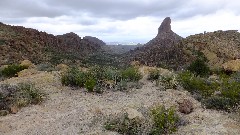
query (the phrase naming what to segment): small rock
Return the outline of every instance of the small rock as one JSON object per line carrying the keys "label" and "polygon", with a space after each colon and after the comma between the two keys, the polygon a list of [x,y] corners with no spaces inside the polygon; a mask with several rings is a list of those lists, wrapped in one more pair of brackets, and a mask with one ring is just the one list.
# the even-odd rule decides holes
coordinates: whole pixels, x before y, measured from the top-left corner
{"label": "small rock", "polygon": [[179,106],[179,112],[186,114],[190,114],[193,110],[193,104],[190,100],[186,99],[182,100],[184,101],[178,102]]}
{"label": "small rock", "polygon": [[19,110],[20,109],[16,106],[11,106],[10,108],[10,112],[14,114],[16,114]]}
{"label": "small rock", "polygon": [[126,111],[127,115],[128,113],[128,118],[131,119],[138,118],[143,119],[144,118],[141,112],[138,111],[132,108],[127,108]]}
{"label": "small rock", "polygon": [[25,60],[21,61],[20,65],[23,66],[29,67],[33,65],[33,63],[29,60]]}

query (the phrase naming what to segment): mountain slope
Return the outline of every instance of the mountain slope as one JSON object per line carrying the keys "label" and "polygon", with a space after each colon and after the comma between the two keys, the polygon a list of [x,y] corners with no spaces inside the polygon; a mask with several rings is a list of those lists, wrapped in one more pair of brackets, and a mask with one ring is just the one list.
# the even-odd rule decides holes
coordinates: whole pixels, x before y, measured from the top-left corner
{"label": "mountain slope", "polygon": [[40,32],[34,29],[21,27],[22,26],[14,26],[6,25],[1,23],[0,26],[0,65],[15,63],[19,62],[21,60],[27,59],[33,61],[34,63],[51,62],[58,63],[71,61],[72,62],[81,61],[85,57],[101,50],[102,45],[87,39],[83,39],[73,32],[62,35],[55,36],[51,34],[47,34],[46,32]]}
{"label": "mountain slope", "polygon": [[184,46],[184,52],[190,57],[194,57],[194,53],[197,52],[202,52],[207,59],[208,59],[208,63],[209,65],[212,69],[221,68],[223,63],[224,63],[231,60],[240,59],[240,33],[235,30],[222,31],[220,30],[218,31],[205,33],[203,34],[198,34],[190,36],[184,39],[180,42],[180,46]]}

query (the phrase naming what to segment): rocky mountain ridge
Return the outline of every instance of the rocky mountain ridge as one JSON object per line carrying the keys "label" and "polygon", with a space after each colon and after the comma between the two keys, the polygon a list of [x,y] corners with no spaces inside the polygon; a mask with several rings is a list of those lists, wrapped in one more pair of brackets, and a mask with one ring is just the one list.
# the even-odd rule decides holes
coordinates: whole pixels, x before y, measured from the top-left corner
{"label": "rocky mountain ridge", "polygon": [[[33,29],[20,26],[12,26],[1,23],[0,26],[0,65],[15,63],[25,59],[28,59],[36,63],[49,62],[52,58],[56,56],[56,54],[64,56],[59,58],[61,62],[66,58],[67,59],[66,55],[69,57],[75,57],[80,60],[86,56],[94,53],[100,50],[103,43],[94,42],[90,40],[85,38],[83,39],[76,34],[71,32],[63,35],[54,36],[54,35],[43,32]],[[98,39],[95,37],[95,41]]]}

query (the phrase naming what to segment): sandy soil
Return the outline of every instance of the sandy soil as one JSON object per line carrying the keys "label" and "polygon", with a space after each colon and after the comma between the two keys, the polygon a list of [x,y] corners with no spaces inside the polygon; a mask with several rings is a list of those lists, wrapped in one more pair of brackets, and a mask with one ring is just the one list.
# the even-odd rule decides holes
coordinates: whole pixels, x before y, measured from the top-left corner
{"label": "sandy soil", "polygon": [[142,113],[152,106],[158,104],[163,104],[167,107],[174,106],[177,108],[177,102],[183,99],[188,99],[192,101],[194,105],[194,111],[190,114],[186,115],[180,114],[182,118],[189,122],[186,126],[181,126],[175,134],[187,135],[185,134],[194,135],[233,135],[240,134],[240,124],[224,113],[212,110],[207,110],[201,107],[200,103],[192,98],[189,93],[183,90],[171,90],[171,89],[164,91],[160,88],[154,86],[154,84],[144,79],[142,81],[145,85],[140,89],[134,89],[128,92],[122,92],[118,91],[116,92],[110,91],[99,94],[88,93],[83,89],[72,90],[70,87],[63,87],[60,82],[60,76],[58,72],[46,73],[48,72],[38,72],[37,74],[16,78],[12,78],[0,83],[14,83],[30,81],[35,83],[37,87],[38,87],[48,94],[48,98],[40,105],[33,105],[23,108],[16,114],[11,114],[0,118],[0,134],[3,135],[79,135],[113,135],[117,133],[107,131],[103,128],[103,124],[108,116],[112,115],[116,115],[123,112],[127,108],[132,108]]}

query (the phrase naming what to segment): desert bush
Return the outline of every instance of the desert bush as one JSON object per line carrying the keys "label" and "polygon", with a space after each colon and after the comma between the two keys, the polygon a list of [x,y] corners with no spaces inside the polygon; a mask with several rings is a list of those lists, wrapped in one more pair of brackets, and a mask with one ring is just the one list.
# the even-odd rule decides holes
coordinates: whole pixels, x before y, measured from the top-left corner
{"label": "desert bush", "polygon": [[153,121],[153,126],[150,134],[153,135],[166,134],[170,134],[176,131],[178,126],[179,126],[180,119],[173,108],[166,109],[164,106],[157,106],[151,110],[151,113]]}
{"label": "desert bush", "polygon": [[212,95],[213,95],[214,92],[218,90],[219,84],[217,82],[213,81],[198,77],[194,76],[191,72],[187,71],[183,72],[178,75],[178,80],[183,87],[191,93],[194,94],[199,94],[203,97],[208,97]]}
{"label": "desert bush", "polygon": [[53,65],[47,63],[44,63],[36,65],[38,71],[45,71],[50,72],[56,70]]}
{"label": "desert bush", "polygon": [[68,85],[72,86],[75,86],[84,87],[84,85],[87,79],[87,74],[85,72],[78,70],[80,69],[75,68],[72,68],[68,69],[68,71],[62,75],[61,81],[63,85],[70,86]]}
{"label": "desert bush", "polygon": [[34,85],[35,84],[27,83],[22,83],[18,84],[18,90],[14,95],[14,97],[15,101],[14,101],[19,107],[23,107],[28,105],[31,104],[38,104],[43,101],[45,95],[38,90]]}
{"label": "desert bush", "polygon": [[94,90],[95,85],[96,87],[97,82],[94,78],[90,77],[91,78],[88,78],[84,84],[84,86],[87,90],[89,92],[93,92]]}
{"label": "desert bush", "polygon": [[236,82],[240,83],[240,71],[237,72],[231,75],[232,79]]}
{"label": "desert bush", "polygon": [[236,106],[236,102],[233,100],[229,98],[218,96],[212,96],[214,97],[209,97],[203,100],[202,103],[207,107],[205,108],[210,109],[223,110],[228,111],[232,108]]}
{"label": "desert bush", "polygon": [[236,79],[230,78],[228,79],[223,79],[222,82],[220,92],[221,90],[221,95],[226,98],[230,98],[232,100],[236,102],[240,102],[240,83],[235,80]]}
{"label": "desert bush", "polygon": [[90,76],[98,80],[104,80],[105,67],[95,66],[91,67],[88,71],[88,76]]}
{"label": "desert bush", "polygon": [[200,77],[206,76],[210,74],[210,70],[209,68],[203,59],[199,59],[199,58],[197,59],[193,62],[192,62],[188,68],[189,71],[193,73],[197,76],[202,76]]}
{"label": "desert bush", "polygon": [[104,75],[104,79],[107,80],[111,80],[117,82],[119,82],[121,77],[121,74],[119,70],[109,67],[107,67],[106,69],[105,67]]}
{"label": "desert bush", "polygon": [[121,72],[122,78],[123,79],[129,81],[139,81],[142,77],[142,76],[138,69],[133,67],[129,67],[127,68]]}
{"label": "desert bush", "polygon": [[[187,71],[186,72],[180,73],[178,77],[178,79],[180,83],[184,88],[196,96],[194,97],[197,98],[209,109],[225,110],[227,111],[237,106],[240,102],[240,84],[236,76],[238,76],[239,75],[234,75],[230,76],[223,74],[220,75],[220,79],[216,81],[198,77],[195,76],[191,73]],[[216,97],[214,94],[215,91],[219,91],[219,93]]]}
{"label": "desert bush", "polygon": [[172,75],[174,76],[164,76],[160,75],[158,81],[157,79],[156,85],[159,86],[160,84],[166,89],[176,89],[178,85],[178,80],[177,82],[176,76]]}
{"label": "desert bush", "polygon": [[35,87],[34,84],[30,83],[21,83],[13,86],[8,84],[1,84],[1,89],[0,96],[1,94],[0,103],[0,110],[5,110],[11,112],[11,106],[16,106],[17,108],[21,108],[29,105],[30,104],[38,104],[42,102],[45,98],[46,96],[44,93],[40,92],[40,90]]}
{"label": "desert bush", "polygon": [[2,76],[7,77],[13,77],[17,75],[17,73],[23,70],[29,68],[26,66],[19,65],[15,64],[11,64],[13,65],[9,65],[3,69],[2,68],[1,74]]}
{"label": "desert bush", "polygon": [[127,81],[123,80],[121,80],[121,81],[117,83],[116,88],[116,90],[123,91],[127,90],[128,88]]}
{"label": "desert bush", "polygon": [[158,69],[154,69],[149,71],[148,80],[158,80],[160,76],[160,73]]}
{"label": "desert bush", "polygon": [[142,133],[141,128],[141,127],[143,124],[141,120],[139,118],[129,119],[127,114],[124,114],[124,115],[120,117],[115,119],[109,120],[104,124],[104,126],[106,130],[115,131],[121,134],[128,135],[138,135]]}
{"label": "desert bush", "polygon": [[164,106],[157,106],[153,108],[148,112],[147,112],[143,118],[136,117],[132,119],[129,119],[128,114],[120,115],[119,117],[115,117],[107,120],[107,121],[104,125],[105,130],[115,131],[121,134],[130,135],[135,135],[146,134],[153,135],[170,134],[176,131],[181,122],[181,120],[179,116],[178,116],[173,108],[166,109]]}

